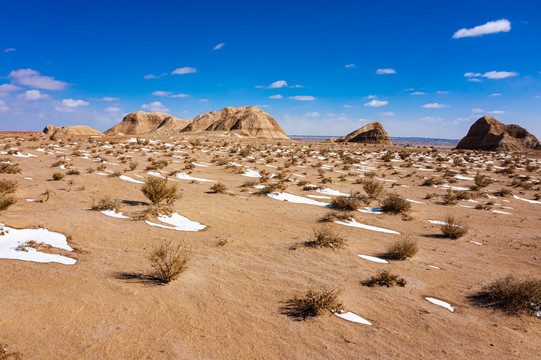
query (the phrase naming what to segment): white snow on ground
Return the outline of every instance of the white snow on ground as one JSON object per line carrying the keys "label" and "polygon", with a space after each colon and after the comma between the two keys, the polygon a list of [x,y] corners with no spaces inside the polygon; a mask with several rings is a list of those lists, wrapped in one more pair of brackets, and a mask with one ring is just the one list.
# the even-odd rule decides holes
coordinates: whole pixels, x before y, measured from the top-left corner
{"label": "white snow on ground", "polygon": [[28,177],[24,177],[24,179],[29,180],[35,180],[32,178]]}
{"label": "white snow on ground", "polygon": [[513,214],[511,213],[497,210],[492,210],[492,212],[500,214],[511,215]]}
{"label": "white snow on ground", "polygon": [[[434,220],[426,220],[429,222],[433,224],[440,225],[448,225],[448,223],[440,221]],[[458,225],[454,225],[452,226],[461,227],[462,229],[462,226]]]}
{"label": "white snow on ground", "polygon": [[273,192],[266,195],[274,199],[283,201],[287,201],[293,203],[299,203],[304,204],[321,206],[326,207],[330,207],[331,205],[327,203],[318,201],[300,196],[295,195],[287,193],[283,193]]}
{"label": "white snow on ground", "polygon": [[70,251],[74,250],[67,244],[65,236],[59,233],[49,231],[45,229],[14,229],[0,224],[0,239],[0,258],[29,261],[44,263],[55,262],[67,265],[75,264],[76,260],[65,256],[54,254],[50,254],[39,252],[35,249],[30,247],[25,247],[25,251],[17,247],[33,240],[37,243],[44,243],[54,247]]}
{"label": "white snow on ground", "polygon": [[408,199],[404,199],[407,201],[414,203],[420,204],[424,204],[424,203],[419,201]]}
{"label": "white snow on ground", "polygon": [[339,221],[335,221],[335,223],[348,226],[365,229],[368,230],[381,232],[393,234],[400,234],[399,232],[387,229],[374,226],[367,225],[360,223],[356,222],[354,218],[350,221],[346,222]]}
{"label": "white snow on ground", "polygon": [[439,267],[431,265],[427,265],[430,267],[436,269],[441,269]]}
{"label": "white snow on ground", "polygon": [[477,245],[484,245],[482,243],[478,242],[471,240],[473,241],[469,241]]}
{"label": "white snow on ground", "polygon": [[466,180],[473,181],[474,179],[474,178],[462,176],[463,175],[455,175],[455,178],[461,180]]}
{"label": "white snow on ground", "polygon": [[176,174],[176,178],[186,180],[191,180],[205,182],[217,182],[214,180],[205,179],[193,177],[185,173],[178,173],[180,174]]}
{"label": "white snow on ground", "polygon": [[125,175],[121,175],[118,177],[122,180],[134,183],[140,184],[144,184],[144,182],[134,179]]}
{"label": "white snow on ground", "polygon": [[147,220],[144,221],[149,225],[169,229],[180,231],[198,231],[204,229],[206,226],[194,221],[189,220],[188,218],[184,217],[177,213],[174,213],[169,216],[159,214],[157,219],[161,222],[172,225],[173,226],[168,226],[151,222]]}
{"label": "white snow on ground", "polygon": [[311,198],[322,199],[331,199],[331,197],[327,196],[310,195],[309,195],[306,195]]}
{"label": "white snow on ground", "polygon": [[38,155],[30,154],[32,153],[27,153],[27,155],[25,155],[19,152],[17,152],[17,154],[12,155],[15,157],[29,158],[30,157],[38,157]]}
{"label": "white snow on ground", "polygon": [[265,185],[260,184],[258,185],[254,185],[253,187],[257,189],[262,189],[266,187]]}
{"label": "white snow on ground", "polygon": [[532,200],[528,199],[521,198],[515,195],[512,196],[516,199],[517,199],[531,203],[536,204],[541,204],[541,201]]}
{"label": "white snow on ground", "polygon": [[153,176],[158,177],[164,179],[165,177],[160,174],[160,173],[152,171],[148,171],[150,172],[147,172],[147,174]]}
{"label": "white snow on ground", "polygon": [[323,188],[325,189],[320,189],[314,190],[317,192],[328,195],[337,196],[345,196],[349,197],[350,196],[349,194],[341,193],[340,191],[331,189],[329,188]]}
{"label": "white snow on ground", "polygon": [[259,172],[254,170],[247,169],[246,171],[247,172],[241,175],[243,176],[256,178],[260,178],[261,176]]}
{"label": "white snow on ground", "polygon": [[121,212],[117,212],[114,210],[105,210],[103,211],[99,211],[104,215],[116,218],[125,219],[131,219],[131,217],[126,216]]}
{"label": "white snow on ground", "polygon": [[471,189],[462,187],[457,187],[451,186],[447,184],[444,184],[440,186],[443,188],[444,188],[456,191],[468,191]]}
{"label": "white snow on ground", "polygon": [[203,164],[192,162],[192,165],[200,167],[207,167],[210,165]]}
{"label": "white snow on ground", "polygon": [[380,258],[366,255],[357,255],[357,256],[366,260],[378,263],[382,263],[386,264],[389,262],[385,260]]}
{"label": "white snow on ground", "polygon": [[31,199],[26,199],[27,202],[41,202],[41,200]]}
{"label": "white snow on ground", "polygon": [[66,169],[66,165],[64,164],[62,164],[62,166],[61,164],[59,168],[63,170]]}
{"label": "white snow on ground", "polygon": [[445,308],[452,312],[454,312],[454,309],[450,304],[440,300],[433,298],[429,297],[425,297],[426,300],[434,304]]}
{"label": "white snow on ground", "polygon": [[368,325],[372,325],[370,322],[363,318],[351,312],[342,313],[342,314],[335,312],[334,314],[339,317],[343,319],[351,322],[363,324]]}
{"label": "white snow on ground", "polygon": [[105,176],[109,176],[110,174],[99,172],[95,173],[98,175]]}
{"label": "white snow on ground", "polygon": [[363,209],[358,209],[356,210],[362,213],[378,214],[382,214],[382,209],[384,208],[378,207],[366,207]]}
{"label": "white snow on ground", "polygon": [[395,182],[398,180],[386,179],[381,179],[377,177],[374,178],[381,181],[391,182]]}

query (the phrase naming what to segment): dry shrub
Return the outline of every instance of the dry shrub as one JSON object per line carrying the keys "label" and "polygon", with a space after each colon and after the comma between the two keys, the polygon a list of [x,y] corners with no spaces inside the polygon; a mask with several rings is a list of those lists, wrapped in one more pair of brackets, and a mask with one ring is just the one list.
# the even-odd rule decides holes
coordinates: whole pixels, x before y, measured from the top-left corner
{"label": "dry shrub", "polygon": [[21,169],[19,168],[18,164],[12,164],[4,163],[0,163],[0,173],[4,173],[13,174],[21,173]]}
{"label": "dry shrub", "polygon": [[107,196],[103,198],[96,202],[93,200],[91,207],[91,210],[99,211],[112,210],[117,211],[119,208],[119,204],[117,199],[112,199],[111,197]]}
{"label": "dry shrub", "polygon": [[13,180],[9,180],[3,179],[1,180],[0,181],[0,194],[1,194],[5,195],[14,193],[17,189],[18,185],[17,181]]}
{"label": "dry shrub", "polygon": [[322,226],[314,231],[314,240],[309,241],[305,243],[306,246],[311,247],[317,248],[322,247],[326,247],[337,248],[345,246],[346,240],[335,233],[332,227],[328,226]]}
{"label": "dry shrub", "polygon": [[226,185],[222,183],[219,182],[211,186],[210,191],[214,193],[222,193],[220,194],[226,193],[228,189]]}
{"label": "dry shrub", "polygon": [[447,205],[455,205],[458,201],[456,194],[452,190],[448,189],[446,195],[445,193],[442,197],[443,202]]}
{"label": "dry shrub", "polygon": [[437,179],[433,178],[426,178],[422,184],[422,186],[431,186],[440,185],[441,183],[441,181]]}
{"label": "dry shrub", "polygon": [[363,205],[364,198],[360,197],[358,193],[353,192],[348,196],[339,196],[334,198],[331,202],[332,207],[337,210],[342,211],[356,211],[359,207]]}
{"label": "dry shrub", "polygon": [[182,272],[186,270],[189,259],[189,253],[185,250],[181,249],[180,245],[174,245],[171,240],[168,242],[164,241],[152,250],[149,256],[150,265],[155,270],[155,278],[164,283],[168,283],[177,278]]}
{"label": "dry shrub", "polygon": [[386,195],[388,196],[383,200],[382,204],[382,211],[386,213],[390,213],[394,214],[405,213],[409,212],[411,209],[411,204],[406,200],[400,196],[394,193]]}
{"label": "dry shrub", "polygon": [[70,169],[67,173],[67,175],[79,175],[82,173],[78,170],[74,169]]}
{"label": "dry shrub", "polygon": [[481,291],[470,297],[470,300],[476,304],[483,307],[489,307],[501,310],[507,313],[516,315],[521,313],[531,315],[537,311],[541,311],[541,279],[537,279],[519,280],[511,276],[509,276],[495,281],[483,287]]}
{"label": "dry shrub", "polygon": [[474,181],[475,185],[479,188],[483,188],[487,186],[492,182],[490,178],[489,179],[486,175],[478,174],[474,176]]}
{"label": "dry shrub", "polygon": [[263,188],[255,192],[256,195],[267,195],[271,193],[278,192],[282,191],[286,189],[286,185],[283,183],[271,183],[273,184],[269,184]]}
{"label": "dry shrub", "polygon": [[154,204],[159,204],[163,202],[169,205],[173,204],[178,198],[179,200],[181,196],[176,185],[168,182],[168,180],[155,177],[150,177],[145,180],[145,184],[142,186],[141,190],[146,197]]}
{"label": "dry shrub", "polygon": [[376,200],[380,197],[384,190],[384,187],[382,183],[374,178],[366,178],[362,183],[363,189],[367,195],[368,199],[372,200]]}
{"label": "dry shrub", "polygon": [[460,220],[456,218],[456,216],[452,214],[447,214],[444,220],[445,224],[441,225],[440,228],[444,236],[450,238],[457,239],[463,236],[467,233],[468,229],[465,223]]}
{"label": "dry shrub", "polygon": [[1,195],[0,198],[0,211],[3,211],[9,208],[9,207],[17,202],[17,198],[15,196],[11,195]]}
{"label": "dry shrub", "polygon": [[132,171],[136,169],[138,167],[139,163],[136,161],[131,161],[129,164],[129,169]]}
{"label": "dry shrub", "polygon": [[387,270],[380,270],[376,275],[371,277],[371,278],[364,282],[364,285],[372,287],[375,286],[382,286],[391,287],[397,285],[403,287],[408,283],[404,278],[401,278],[397,275],[391,273]]}
{"label": "dry shrub", "polygon": [[390,259],[397,260],[405,260],[412,257],[416,254],[418,250],[417,241],[408,237],[409,236],[405,236],[400,239],[395,241],[387,247],[386,251],[384,254],[384,256]]}
{"label": "dry shrub", "polygon": [[52,175],[53,180],[58,181],[62,180],[65,176],[63,173],[59,173],[57,172]]}
{"label": "dry shrub", "polygon": [[309,317],[314,317],[322,314],[327,311],[334,312],[341,312],[343,305],[338,298],[339,292],[335,290],[323,288],[321,289],[308,289],[302,297],[296,297],[286,302],[286,306],[283,308],[283,312],[288,315],[293,317],[305,319]]}

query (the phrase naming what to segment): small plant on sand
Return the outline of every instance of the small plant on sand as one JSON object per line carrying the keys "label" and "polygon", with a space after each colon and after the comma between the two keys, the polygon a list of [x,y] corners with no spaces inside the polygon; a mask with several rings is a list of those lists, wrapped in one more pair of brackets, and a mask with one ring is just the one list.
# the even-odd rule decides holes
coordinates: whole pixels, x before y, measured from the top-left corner
{"label": "small plant on sand", "polygon": [[446,237],[454,239],[457,239],[463,236],[467,233],[468,229],[465,223],[460,220],[456,218],[456,216],[452,214],[448,214],[445,218],[443,222],[445,222],[440,227],[442,234]]}
{"label": "small plant on sand", "polygon": [[380,270],[377,274],[363,283],[367,286],[373,287],[374,286],[382,286],[391,287],[397,285],[403,287],[408,283],[405,279],[401,278],[397,275],[391,273],[387,270]]}
{"label": "small plant on sand", "polygon": [[406,200],[402,197],[394,193],[389,193],[386,197],[381,203],[382,207],[382,211],[386,213],[398,214],[402,213],[403,214],[408,213],[411,209],[411,204]]}
{"label": "small plant on sand", "polygon": [[168,205],[172,205],[175,201],[181,197],[176,185],[168,182],[166,178],[163,179],[155,177],[148,177],[145,182],[141,189],[143,193],[153,204],[157,205],[163,203]]}
{"label": "small plant on sand", "polygon": [[519,280],[511,276],[509,276],[495,281],[483,287],[481,291],[474,295],[469,297],[471,301],[479,306],[485,307],[489,307],[501,310],[509,314],[515,315],[522,314],[532,315],[536,312],[541,311],[541,279],[537,279]]}
{"label": "small plant on sand", "polygon": [[306,246],[315,248],[322,247],[340,248],[346,245],[346,240],[335,233],[331,226],[326,225],[314,230],[314,239],[309,241],[305,243]]}
{"label": "small plant on sand", "polygon": [[65,175],[63,173],[59,173],[57,172],[52,175],[53,180],[58,181],[62,180],[63,178],[64,180]]}
{"label": "small plant on sand", "polygon": [[151,267],[153,268],[155,272],[154,277],[164,283],[168,283],[176,279],[182,272],[186,270],[189,259],[189,253],[181,248],[179,244],[175,244],[171,241],[167,242],[165,241],[158,245],[150,252],[149,259]]}
{"label": "small plant on sand", "polygon": [[339,293],[338,291],[325,288],[320,289],[308,289],[304,295],[300,297],[296,297],[286,302],[286,306],[282,309],[284,313],[290,316],[305,319],[311,317],[315,317],[328,311],[331,312],[339,312],[342,310],[343,306],[338,297]]}
{"label": "small plant on sand", "polygon": [[118,211],[119,207],[119,204],[117,199],[112,199],[111,197],[107,196],[103,198],[97,201],[97,202],[93,200],[91,207],[92,210],[99,211],[111,210]]}
{"label": "small plant on sand", "polygon": [[227,192],[228,191],[227,186],[222,183],[219,182],[210,187],[210,191],[214,193],[218,193],[223,194]]}
{"label": "small plant on sand", "polygon": [[17,198],[16,197],[12,195],[7,195],[3,194],[1,195],[0,196],[0,211],[2,211],[6,210],[11,206],[17,202]]}
{"label": "small plant on sand", "polygon": [[443,202],[447,205],[454,205],[458,202],[456,194],[452,191],[453,190],[448,189],[446,195],[445,193],[442,197]]}
{"label": "small plant on sand", "polygon": [[387,247],[386,251],[384,254],[384,256],[390,259],[397,260],[405,260],[412,257],[417,253],[418,249],[417,243],[415,239],[411,239],[407,236],[405,236],[400,239],[395,241]]}
{"label": "small plant on sand", "polygon": [[17,181],[13,180],[9,180],[4,179],[0,180],[0,194],[5,195],[14,193],[17,189],[18,185]]}
{"label": "small plant on sand", "polygon": [[382,183],[374,178],[368,178],[362,181],[362,185],[363,189],[365,192],[369,200],[376,200],[380,197],[384,190],[384,187]]}
{"label": "small plant on sand", "polygon": [[263,188],[255,192],[256,195],[267,195],[271,193],[278,192],[282,191],[286,189],[286,185],[283,183],[271,183],[273,184],[269,184]]}
{"label": "small plant on sand", "polygon": [[18,164],[4,163],[0,163],[0,173],[5,173],[14,174],[21,173],[21,170]]}
{"label": "small plant on sand", "polygon": [[492,181],[488,176],[480,174],[478,174],[474,176],[474,181],[475,185],[479,188],[483,188],[489,185]]}
{"label": "small plant on sand", "polygon": [[342,211],[355,211],[364,203],[364,198],[356,192],[351,192],[349,196],[338,196],[334,198],[331,202],[332,207],[337,210]]}

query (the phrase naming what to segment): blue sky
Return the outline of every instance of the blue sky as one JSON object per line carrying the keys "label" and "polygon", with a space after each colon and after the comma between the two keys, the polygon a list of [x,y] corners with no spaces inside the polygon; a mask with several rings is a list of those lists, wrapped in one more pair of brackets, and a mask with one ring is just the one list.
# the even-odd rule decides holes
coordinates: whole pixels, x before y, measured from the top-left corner
{"label": "blue sky", "polygon": [[268,112],[291,134],[338,136],[346,134],[371,121],[381,121],[391,136],[414,136],[448,138],[462,138],[477,117],[490,114],[505,123],[518,123],[541,138],[541,1],[515,1],[342,1],[328,2],[306,1],[198,1],[23,1],[3,0],[0,5],[0,126],[4,130],[40,130],[46,125],[64,126],[85,124],[103,131],[119,122],[125,114],[136,110],[163,111],[185,119],[228,106],[256,105]]}

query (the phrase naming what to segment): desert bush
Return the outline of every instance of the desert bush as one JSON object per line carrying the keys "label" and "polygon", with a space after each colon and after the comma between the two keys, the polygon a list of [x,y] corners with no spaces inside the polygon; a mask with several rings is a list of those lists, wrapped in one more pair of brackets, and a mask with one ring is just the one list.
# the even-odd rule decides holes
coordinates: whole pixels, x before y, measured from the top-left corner
{"label": "desert bush", "polygon": [[113,210],[117,211],[119,208],[119,204],[117,199],[114,199],[108,196],[106,196],[96,202],[94,199],[91,206],[91,210],[100,211],[109,210]]}
{"label": "desert bush", "polygon": [[519,280],[511,276],[509,276],[495,281],[485,286],[476,294],[469,298],[476,304],[483,307],[489,307],[501,310],[509,314],[523,314],[532,315],[536,311],[541,311],[541,279]]}
{"label": "desert bush", "polygon": [[131,161],[129,164],[129,169],[132,171],[136,169],[138,167],[139,163],[136,161]]}
{"label": "desert bush", "polygon": [[284,183],[271,183],[273,184],[269,184],[263,188],[255,192],[256,195],[267,195],[274,192],[279,192],[285,190],[286,187]]}
{"label": "desert bush", "polygon": [[106,165],[105,164],[101,164],[97,166],[96,169],[98,171],[104,171],[106,169]]}
{"label": "desert bush", "polygon": [[0,163],[0,173],[4,173],[13,174],[21,173],[21,170],[18,164],[2,163]]}
{"label": "desert bush", "polygon": [[456,204],[458,200],[455,193],[452,190],[448,189],[446,195],[445,193],[442,197],[443,202],[447,205],[454,205]]}
{"label": "desert bush", "polygon": [[457,191],[453,194],[455,194],[457,200],[469,200],[473,198],[471,192],[465,191]]}
{"label": "desert bush", "polygon": [[391,287],[397,285],[403,287],[408,283],[405,279],[401,278],[397,275],[391,273],[387,270],[380,270],[377,274],[363,283],[367,286],[382,286]]}
{"label": "desert bush", "polygon": [[189,253],[185,250],[181,249],[180,245],[176,245],[171,241],[168,242],[164,241],[153,249],[150,253],[149,260],[151,266],[155,272],[155,277],[164,283],[168,283],[176,279],[182,272],[186,270],[189,259]]}
{"label": "desert bush", "polygon": [[332,227],[328,226],[323,226],[313,231],[314,239],[309,241],[305,243],[306,246],[315,248],[324,247],[339,248],[345,246],[346,240],[335,233]]}
{"label": "desert bush", "polygon": [[474,181],[475,185],[479,188],[483,188],[487,186],[492,182],[490,178],[489,179],[486,175],[478,174],[474,176]]}
{"label": "desert bush", "polygon": [[52,164],[51,163],[51,167],[58,167],[62,165],[66,165],[67,163],[68,162],[64,160],[60,160],[58,161],[57,161]]}
{"label": "desert bush", "polygon": [[222,183],[219,182],[211,186],[210,191],[214,193],[226,193],[227,191],[228,190],[226,185]]}
{"label": "desert bush", "polygon": [[11,195],[6,195],[2,194],[1,196],[0,194],[0,211],[3,211],[8,209],[9,207],[17,202],[17,198],[15,196]]}
{"label": "desert bush", "polygon": [[511,190],[505,188],[501,188],[500,190],[494,193],[496,195],[502,197],[506,197],[511,195],[512,194]]}
{"label": "desert bush", "polygon": [[144,195],[154,204],[159,204],[164,202],[169,205],[173,204],[176,200],[180,198],[180,194],[178,193],[178,189],[176,185],[168,182],[166,178],[163,179],[155,177],[148,177],[145,181],[141,189]]}
{"label": "desert bush", "polygon": [[398,214],[401,213],[403,214],[409,212],[411,209],[411,204],[406,200],[400,196],[394,193],[392,193],[387,195],[387,196],[382,202],[382,211],[386,213]]}
{"label": "desert bush", "polygon": [[67,175],[79,175],[82,173],[78,170],[74,169],[70,169],[67,173]]}
{"label": "desert bush", "polygon": [[309,317],[315,317],[322,314],[327,311],[334,312],[341,311],[343,306],[338,297],[339,293],[337,290],[324,288],[315,290],[313,289],[308,289],[302,297],[296,297],[288,301],[287,302],[285,308],[283,309],[285,313],[291,316],[305,319]]}
{"label": "desert bush", "polygon": [[356,211],[362,204],[362,199],[359,197],[352,194],[349,196],[338,196],[334,198],[331,202],[332,207],[337,210],[342,211]]}
{"label": "desert bush", "polygon": [[95,169],[91,167],[89,167],[86,169],[87,173],[91,174],[92,173],[96,170]]}
{"label": "desert bush", "polygon": [[416,240],[411,239],[407,236],[395,241],[388,246],[384,254],[385,257],[390,259],[397,260],[405,260],[414,256],[417,252],[418,248]]}
{"label": "desert bush", "polygon": [[440,185],[442,182],[440,180],[433,178],[426,178],[422,184],[422,186],[431,186]]}
{"label": "desert bush", "polygon": [[441,231],[444,236],[450,238],[457,239],[463,236],[467,233],[468,229],[465,223],[459,220],[452,214],[447,214],[443,222],[445,223],[440,226]]}
{"label": "desert bush", "polygon": [[369,200],[377,200],[384,190],[384,187],[382,183],[374,178],[366,178],[362,183],[363,190],[365,191]]}
{"label": "desert bush", "polygon": [[10,194],[14,193],[17,189],[18,185],[17,181],[13,180],[9,180],[4,179],[0,180],[0,194],[7,195],[5,194]]}
{"label": "desert bush", "polygon": [[62,180],[65,176],[63,173],[59,173],[57,172],[52,175],[53,180],[58,181]]}

